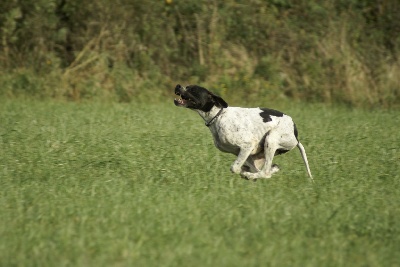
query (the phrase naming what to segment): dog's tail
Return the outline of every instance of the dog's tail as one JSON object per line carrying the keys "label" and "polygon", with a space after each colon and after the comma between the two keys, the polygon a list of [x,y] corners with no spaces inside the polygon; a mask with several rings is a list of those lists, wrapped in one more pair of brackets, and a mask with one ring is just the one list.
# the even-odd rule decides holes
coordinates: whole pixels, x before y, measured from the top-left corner
{"label": "dog's tail", "polygon": [[306,167],[308,174],[309,178],[310,176],[311,181],[313,181],[313,179],[309,166],[305,150],[303,146],[299,141],[297,145],[297,146],[299,149],[301,153],[302,158]]}

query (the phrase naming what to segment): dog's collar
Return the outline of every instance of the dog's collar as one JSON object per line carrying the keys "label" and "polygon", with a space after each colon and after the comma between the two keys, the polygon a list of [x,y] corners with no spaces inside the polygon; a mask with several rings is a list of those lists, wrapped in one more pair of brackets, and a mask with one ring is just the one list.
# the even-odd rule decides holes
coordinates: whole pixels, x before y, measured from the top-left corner
{"label": "dog's collar", "polygon": [[214,120],[220,116],[224,108],[221,108],[218,112],[210,121],[205,123],[205,126],[209,127],[214,121]]}

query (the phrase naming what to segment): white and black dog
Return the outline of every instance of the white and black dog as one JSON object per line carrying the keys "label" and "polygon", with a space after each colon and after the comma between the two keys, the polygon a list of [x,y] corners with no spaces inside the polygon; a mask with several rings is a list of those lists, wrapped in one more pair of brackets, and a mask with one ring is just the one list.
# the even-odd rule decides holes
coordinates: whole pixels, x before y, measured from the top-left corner
{"label": "white and black dog", "polygon": [[279,171],[279,167],[271,162],[274,156],[285,153],[297,146],[299,148],[309,176],[313,180],[304,148],[298,139],[298,132],[292,118],[279,111],[265,108],[252,108],[230,107],[223,99],[204,88],[196,85],[189,85],[186,88],[178,84],[175,89],[175,94],[181,97],[174,100],[175,106],[188,108],[197,111],[204,120],[206,125],[210,130],[213,136],[215,146],[220,150],[224,152],[235,154],[237,158],[231,166],[231,171],[248,179],[270,178],[271,175]]}

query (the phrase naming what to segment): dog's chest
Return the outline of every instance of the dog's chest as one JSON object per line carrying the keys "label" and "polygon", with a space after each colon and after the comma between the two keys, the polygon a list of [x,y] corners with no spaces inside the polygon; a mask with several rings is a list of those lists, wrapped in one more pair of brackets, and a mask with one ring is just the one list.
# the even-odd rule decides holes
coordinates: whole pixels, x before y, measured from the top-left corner
{"label": "dog's chest", "polygon": [[227,132],[225,128],[218,126],[220,125],[215,125],[215,127],[211,127],[210,129],[213,136],[215,146],[220,150],[224,152],[236,154],[240,151],[240,143],[242,143],[241,138],[242,140],[241,135],[235,134],[234,134]]}

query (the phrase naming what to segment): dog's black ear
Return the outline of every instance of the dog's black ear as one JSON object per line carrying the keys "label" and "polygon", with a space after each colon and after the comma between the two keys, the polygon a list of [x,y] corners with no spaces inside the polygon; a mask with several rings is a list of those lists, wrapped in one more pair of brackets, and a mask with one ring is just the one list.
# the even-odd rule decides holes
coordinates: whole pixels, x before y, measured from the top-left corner
{"label": "dog's black ear", "polygon": [[210,94],[213,99],[219,106],[223,108],[227,108],[228,106],[228,105],[221,97],[214,94],[210,92]]}

